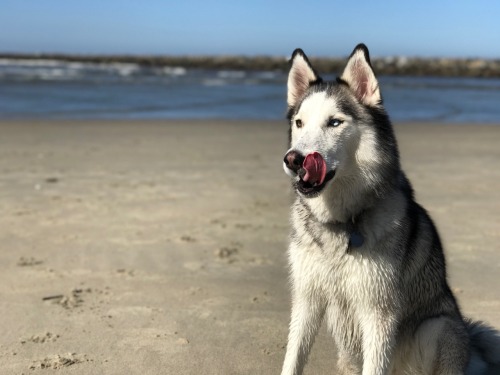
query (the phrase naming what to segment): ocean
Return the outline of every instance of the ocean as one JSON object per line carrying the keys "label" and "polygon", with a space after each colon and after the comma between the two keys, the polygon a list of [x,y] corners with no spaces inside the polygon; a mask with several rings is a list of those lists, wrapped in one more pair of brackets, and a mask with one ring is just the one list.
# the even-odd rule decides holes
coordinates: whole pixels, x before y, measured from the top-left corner
{"label": "ocean", "polygon": [[[177,67],[149,68],[130,63],[100,63],[66,62],[55,60],[28,60],[0,59],[0,119],[284,119],[286,111],[286,74],[278,71],[239,71],[188,69]],[[383,76],[379,78],[386,108],[394,121],[435,121],[455,123],[500,123],[500,79],[472,78],[405,77]],[[328,80],[334,77],[324,76]]]}

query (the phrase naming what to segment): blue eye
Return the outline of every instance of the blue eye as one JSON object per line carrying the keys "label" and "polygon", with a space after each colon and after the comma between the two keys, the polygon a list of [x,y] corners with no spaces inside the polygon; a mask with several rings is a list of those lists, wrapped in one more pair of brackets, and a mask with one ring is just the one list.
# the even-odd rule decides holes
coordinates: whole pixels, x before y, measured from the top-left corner
{"label": "blue eye", "polygon": [[327,124],[328,127],[336,127],[340,125],[345,121],[337,119],[335,118],[333,118],[329,120]]}

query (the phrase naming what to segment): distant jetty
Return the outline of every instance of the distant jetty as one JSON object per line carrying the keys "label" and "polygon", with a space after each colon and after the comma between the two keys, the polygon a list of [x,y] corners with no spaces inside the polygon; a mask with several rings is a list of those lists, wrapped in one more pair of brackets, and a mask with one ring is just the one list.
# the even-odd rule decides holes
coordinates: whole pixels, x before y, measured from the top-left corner
{"label": "distant jetty", "polygon": [[[102,64],[123,63],[132,63],[144,67],[182,67],[190,69],[235,70],[252,71],[288,71],[288,59],[283,57],[257,56],[253,57],[247,56],[187,56],[109,55],[78,55],[56,54],[14,54],[4,53],[0,55],[0,59],[37,60],[55,60],[63,62],[77,62]],[[385,57],[384,57],[372,59],[372,64],[377,74],[384,75],[425,76],[458,77],[495,77],[500,78],[500,59],[489,59],[467,58],[462,59],[446,58]],[[340,73],[345,64],[346,58],[314,58],[310,60],[319,72],[326,73]]]}

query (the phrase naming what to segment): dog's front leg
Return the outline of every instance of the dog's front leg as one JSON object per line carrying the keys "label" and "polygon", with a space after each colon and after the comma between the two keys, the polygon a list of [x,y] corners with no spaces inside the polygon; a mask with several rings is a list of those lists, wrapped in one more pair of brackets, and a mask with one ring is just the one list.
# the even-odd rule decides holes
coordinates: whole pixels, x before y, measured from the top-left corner
{"label": "dog's front leg", "polygon": [[363,338],[362,342],[363,350],[363,370],[362,375],[387,375],[389,372],[393,349],[395,344],[395,331],[396,325],[394,321],[386,316],[374,315],[366,316],[363,323]]}
{"label": "dog's front leg", "polygon": [[310,294],[303,291],[295,291],[292,306],[292,310],[286,354],[281,375],[301,375],[318,330],[321,324],[325,310],[325,304],[322,298]]}

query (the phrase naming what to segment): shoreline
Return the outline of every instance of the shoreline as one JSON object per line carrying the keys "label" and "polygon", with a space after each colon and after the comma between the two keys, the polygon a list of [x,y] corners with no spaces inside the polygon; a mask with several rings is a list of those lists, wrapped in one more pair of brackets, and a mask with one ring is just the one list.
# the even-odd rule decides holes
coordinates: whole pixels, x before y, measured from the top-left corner
{"label": "shoreline", "polygon": [[[288,71],[288,57],[266,56],[181,56],[159,55],[79,55],[48,53],[29,54],[0,52],[0,59],[29,61],[38,60],[52,60],[60,62],[88,63],[97,64],[136,64],[143,68],[180,67],[190,69],[225,70],[264,71]],[[500,78],[500,59],[462,58],[425,58],[397,56],[389,57],[372,57],[372,64],[378,75],[399,76],[419,76],[483,78]],[[340,73],[345,65],[346,57],[311,57],[310,60],[317,70],[325,74]]]}
{"label": "shoreline", "polygon": [[[171,373],[176,374],[279,374],[284,356],[289,320],[290,298],[286,252],[289,228],[288,215],[291,196],[288,177],[282,171],[282,159],[287,147],[287,122],[279,121],[158,120],[154,121],[64,120],[0,121],[0,188],[2,192],[0,224],[0,290],[3,300],[0,309],[4,328],[0,346],[4,373],[24,373],[62,369],[75,374]],[[428,210],[440,233],[447,258],[449,281],[464,315],[500,328],[500,297],[498,268],[500,264],[500,168],[500,128],[496,125],[461,125],[413,122],[395,125],[403,168],[412,183],[419,203]],[[335,347],[324,326],[315,342],[307,368],[308,373],[326,373],[335,367]]]}

